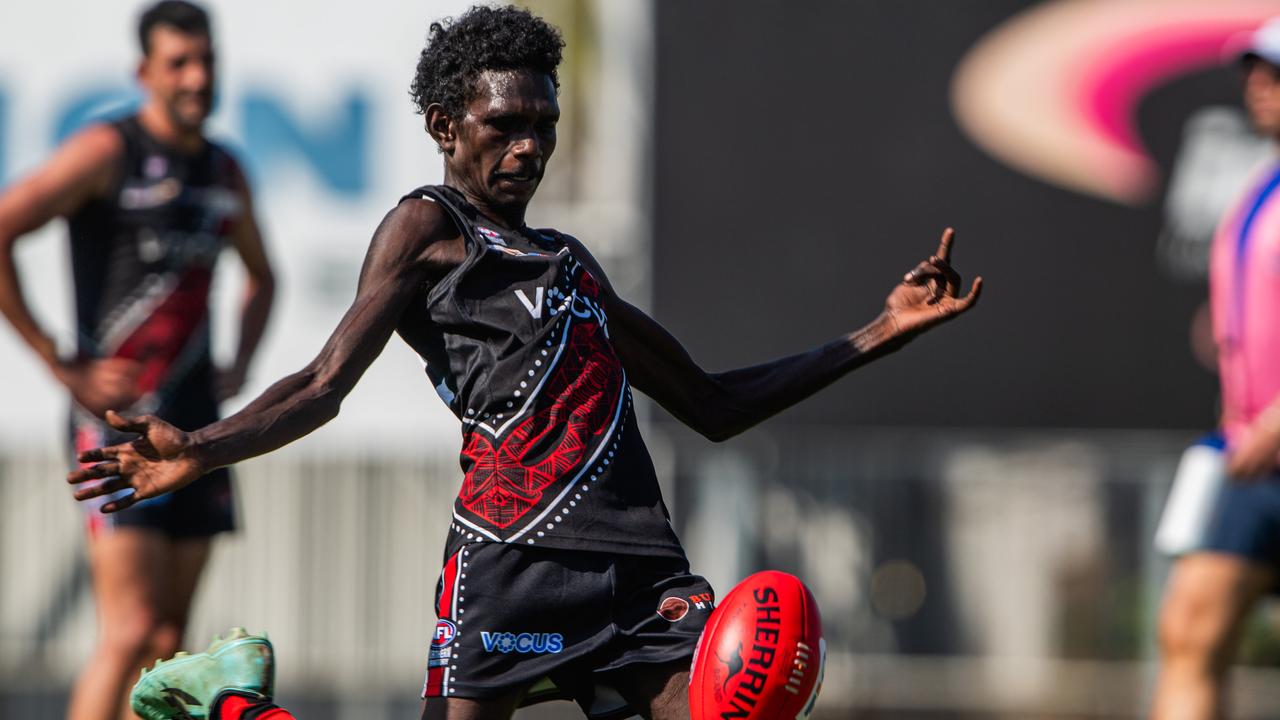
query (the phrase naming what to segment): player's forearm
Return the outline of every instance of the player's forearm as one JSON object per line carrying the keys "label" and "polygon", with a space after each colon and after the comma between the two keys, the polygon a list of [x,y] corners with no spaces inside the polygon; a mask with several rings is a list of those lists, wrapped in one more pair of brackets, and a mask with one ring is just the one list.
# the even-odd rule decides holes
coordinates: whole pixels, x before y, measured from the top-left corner
{"label": "player's forearm", "polygon": [[247,370],[264,334],[274,300],[275,288],[273,277],[269,276],[260,278],[250,277],[241,309],[241,317],[239,337],[233,367],[242,373]]}
{"label": "player's forearm", "polygon": [[34,318],[24,297],[13,254],[14,237],[8,236],[0,236],[0,311],[23,340],[40,358],[46,365],[53,366],[57,361],[56,344],[43,330]]}
{"label": "player's forearm", "polygon": [[396,325],[405,301],[418,285],[414,282],[396,282],[400,277],[391,277],[388,282],[368,283],[367,290],[360,294],[320,353],[306,368],[275,383],[238,413],[191,433],[192,451],[204,471],[224,466],[277,449],[315,430],[337,415],[342,401],[384,347]]}
{"label": "player's forearm", "polygon": [[224,419],[190,433],[191,449],[205,472],[275,450],[310,433],[337,416],[345,392],[324,378],[314,365],[276,382],[242,410]]}
{"label": "player's forearm", "polygon": [[859,330],[807,352],[751,367],[710,375],[711,384],[693,404],[696,429],[711,439],[718,441],[734,436],[822,390],[853,370],[901,346],[901,341],[894,335],[891,320],[881,317]]}

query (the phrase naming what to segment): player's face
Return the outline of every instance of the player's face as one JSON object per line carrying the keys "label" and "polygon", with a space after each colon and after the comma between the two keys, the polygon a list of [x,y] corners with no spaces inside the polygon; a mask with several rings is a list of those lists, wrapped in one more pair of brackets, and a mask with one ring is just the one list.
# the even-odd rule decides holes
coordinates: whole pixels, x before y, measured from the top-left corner
{"label": "player's face", "polygon": [[1251,120],[1259,132],[1269,136],[1280,137],[1280,67],[1261,60],[1251,60],[1245,68],[1244,97],[1245,105]]}
{"label": "player's face", "polygon": [[151,50],[143,60],[139,72],[139,79],[154,100],[163,105],[174,122],[184,129],[198,130],[211,111],[213,99],[214,75],[214,58],[209,37],[204,34],[189,34],[168,26],[160,25],[152,29],[150,38]]}
{"label": "player's face", "polygon": [[560,114],[553,82],[547,75],[528,71],[485,71],[477,81],[476,96],[468,105],[463,117],[456,125],[457,139],[450,160],[455,177],[472,192],[498,207],[528,204],[539,184],[556,144],[556,126]]}

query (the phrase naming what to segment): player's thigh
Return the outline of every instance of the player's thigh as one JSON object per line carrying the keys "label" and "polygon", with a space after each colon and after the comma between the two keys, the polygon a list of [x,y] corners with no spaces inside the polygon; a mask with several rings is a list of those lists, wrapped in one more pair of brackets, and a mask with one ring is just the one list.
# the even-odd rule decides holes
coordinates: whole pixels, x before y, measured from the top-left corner
{"label": "player's thigh", "polygon": [[635,664],[608,675],[607,682],[618,691],[636,711],[649,720],[688,720],[690,713],[688,699],[688,690],[690,683],[689,668],[690,664],[687,659],[661,664]]}
{"label": "player's thigh", "polygon": [[473,699],[431,697],[424,700],[421,720],[509,720],[515,712],[520,696],[520,692],[509,696],[479,700]]}
{"label": "player's thigh", "polygon": [[159,599],[168,539],[161,533],[152,529],[117,527],[90,536],[88,551],[101,636],[104,641],[121,643],[127,645],[145,641],[145,637],[160,617]]}
{"label": "player's thigh", "polygon": [[211,554],[212,538],[208,537],[172,539],[168,541],[164,559],[166,570],[164,584],[161,589],[162,619],[182,627],[186,624],[193,598],[198,586],[199,580]]}
{"label": "player's thigh", "polygon": [[1182,557],[1174,565],[1169,578],[1160,616],[1160,634],[1166,650],[1220,649],[1230,642],[1239,626],[1241,620],[1254,604],[1275,582],[1275,572],[1270,567],[1240,556],[1225,553],[1199,552]]}

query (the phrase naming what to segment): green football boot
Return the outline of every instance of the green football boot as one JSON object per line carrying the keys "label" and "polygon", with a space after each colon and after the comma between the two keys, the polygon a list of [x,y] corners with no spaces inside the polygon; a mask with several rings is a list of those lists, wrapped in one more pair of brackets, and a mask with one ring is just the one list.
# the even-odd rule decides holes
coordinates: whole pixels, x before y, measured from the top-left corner
{"label": "green football boot", "polygon": [[144,720],[208,720],[211,707],[220,692],[229,689],[270,697],[273,691],[274,675],[273,647],[265,636],[251,635],[242,628],[233,628],[225,638],[216,636],[205,652],[194,654],[179,652],[171,659],[157,662],[152,670],[144,669],[131,694],[132,709]]}

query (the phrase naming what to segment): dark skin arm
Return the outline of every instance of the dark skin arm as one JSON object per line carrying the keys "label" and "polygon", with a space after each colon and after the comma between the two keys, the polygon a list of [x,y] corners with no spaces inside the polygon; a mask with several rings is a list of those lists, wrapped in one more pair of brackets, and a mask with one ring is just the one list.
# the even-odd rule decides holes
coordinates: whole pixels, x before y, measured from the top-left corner
{"label": "dark skin arm", "polygon": [[968,294],[960,297],[961,279],[949,263],[954,231],[945,231],[935,255],[915,267],[889,295],[882,314],[862,328],[809,351],[750,367],[712,374],[698,366],[681,344],[655,320],[615,295],[601,268],[578,241],[570,239],[574,253],[605,287],[605,305],[614,347],[634,385],[682,422],[713,441],[724,441],[814,394],[855,369],[900,348],[916,336],[969,310],[977,303],[983,282],[979,277]]}
{"label": "dark skin arm", "polygon": [[137,501],[179,489],[213,469],[275,450],[317,429],[338,414],[340,404],[386,344],[408,306],[426,284],[444,275],[465,257],[465,248],[456,228],[436,204],[413,199],[402,203],[386,217],[376,232],[363,264],[357,297],[317,357],[302,370],[275,383],[240,412],[193,432],[184,432],[153,416],[125,418],[108,411],[106,419],[114,428],[141,436],[133,441],[80,454],[79,462],[99,464],[70,473],[67,480],[73,484],[118,476],[106,482],[78,490],[74,497],[82,500],[129,488],[136,492],[102,507],[108,513],[125,509]]}

